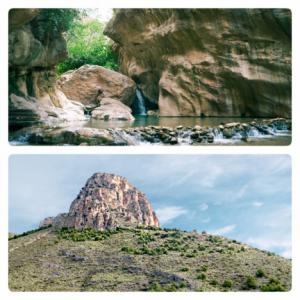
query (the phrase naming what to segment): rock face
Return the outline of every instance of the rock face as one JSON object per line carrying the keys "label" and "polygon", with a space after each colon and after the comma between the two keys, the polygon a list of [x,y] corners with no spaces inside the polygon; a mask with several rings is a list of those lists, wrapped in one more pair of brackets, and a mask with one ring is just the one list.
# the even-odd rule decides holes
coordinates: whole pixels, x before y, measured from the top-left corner
{"label": "rock face", "polygon": [[45,219],[40,222],[39,227],[40,228],[51,226],[53,225],[54,217],[46,217]]}
{"label": "rock face", "polygon": [[105,32],[115,43],[115,48],[118,53],[122,72],[133,78],[149,101],[158,103],[161,116],[218,116],[291,117],[291,11],[284,9],[118,9],[106,27]]}
{"label": "rock face", "polygon": [[54,219],[53,226],[58,228],[65,227],[69,227],[78,229],[89,228],[99,229],[97,230],[112,228],[119,226],[124,227],[141,225],[148,226],[159,226],[158,220],[150,204],[145,195],[133,186],[123,177],[105,173],[96,173],[89,179],[86,184],[81,190],[77,197],[72,203],[68,214],[61,214]]}
{"label": "rock face", "polygon": [[83,107],[80,105],[68,100],[56,87],[56,82],[55,65],[63,60],[67,57],[66,44],[61,31],[49,27],[49,21],[39,9],[12,9],[9,14],[9,92],[10,96],[9,109],[9,114],[10,125],[17,128],[41,122],[45,123],[58,121],[84,120],[84,114]]}
{"label": "rock face", "polygon": [[120,73],[95,65],[85,65],[74,71],[69,71],[62,75],[58,82],[58,85],[68,98],[78,101],[87,106],[97,107],[103,98],[111,98],[120,101],[129,107],[134,99],[136,86],[134,81],[128,77]]}

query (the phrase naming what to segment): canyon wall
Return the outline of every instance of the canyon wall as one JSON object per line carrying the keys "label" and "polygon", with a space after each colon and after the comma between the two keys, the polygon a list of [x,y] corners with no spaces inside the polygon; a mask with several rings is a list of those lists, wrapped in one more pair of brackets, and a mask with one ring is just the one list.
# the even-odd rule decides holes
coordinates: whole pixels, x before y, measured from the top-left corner
{"label": "canyon wall", "polygon": [[16,128],[41,122],[45,122],[59,120],[79,120],[84,118],[83,108],[80,104],[68,100],[65,96],[56,86],[56,79],[55,66],[67,57],[66,43],[63,34],[63,29],[56,28],[50,23],[48,18],[38,9],[12,9],[9,13],[9,113],[10,124]]}
{"label": "canyon wall", "polygon": [[148,100],[158,104],[161,116],[216,116],[291,117],[291,11],[284,9],[115,9],[113,17],[105,28],[105,34],[114,41],[114,47],[118,54],[122,72],[133,78]]}

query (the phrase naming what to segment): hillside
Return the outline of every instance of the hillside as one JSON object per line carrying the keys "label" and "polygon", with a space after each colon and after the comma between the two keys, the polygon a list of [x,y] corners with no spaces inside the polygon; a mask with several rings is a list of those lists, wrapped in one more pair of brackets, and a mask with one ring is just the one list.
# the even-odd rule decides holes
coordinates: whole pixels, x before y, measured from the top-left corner
{"label": "hillside", "polygon": [[90,229],[79,230],[62,228],[55,231],[51,228],[43,229],[31,232],[27,235],[17,236],[9,240],[9,288],[13,291],[237,291],[241,290],[264,291],[285,291],[291,289],[291,261],[271,253],[253,248],[239,242],[222,237],[210,235],[206,233],[187,232],[173,229],[133,227],[131,228],[118,228],[101,231]]}

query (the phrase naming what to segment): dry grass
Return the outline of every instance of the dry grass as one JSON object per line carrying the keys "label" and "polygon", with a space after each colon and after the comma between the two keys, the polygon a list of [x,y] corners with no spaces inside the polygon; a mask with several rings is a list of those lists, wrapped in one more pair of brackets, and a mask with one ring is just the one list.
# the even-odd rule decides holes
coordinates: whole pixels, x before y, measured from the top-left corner
{"label": "dry grass", "polygon": [[[94,241],[91,234],[87,235],[87,240],[79,241],[67,240],[68,236],[55,233],[48,229],[9,241],[9,288],[13,291],[156,291],[231,291],[248,290],[255,291],[271,289],[280,290],[289,290],[291,286],[291,261],[264,251],[258,250],[225,238],[173,230],[164,230],[128,229],[110,233],[106,239]],[[250,284],[249,278],[255,278],[256,287]],[[261,275],[261,270],[264,276],[257,276],[257,272]]]}

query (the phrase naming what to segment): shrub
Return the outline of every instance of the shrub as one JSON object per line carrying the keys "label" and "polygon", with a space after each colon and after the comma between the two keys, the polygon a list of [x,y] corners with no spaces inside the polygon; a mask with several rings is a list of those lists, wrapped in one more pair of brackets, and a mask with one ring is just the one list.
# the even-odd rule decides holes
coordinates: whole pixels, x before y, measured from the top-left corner
{"label": "shrub", "polygon": [[210,235],[207,239],[209,242],[214,243],[222,243],[222,239],[219,237]]}
{"label": "shrub", "polygon": [[12,236],[7,239],[10,240],[17,239],[17,238],[26,236],[45,229],[52,227],[52,225],[46,225],[48,226],[39,227],[39,228],[27,231],[20,234],[15,234]]}
{"label": "shrub", "polygon": [[256,289],[257,285],[257,282],[255,278],[251,276],[248,276],[246,280],[246,288],[249,289]]}
{"label": "shrub", "polygon": [[284,291],[286,290],[282,285],[279,280],[271,278],[269,281],[269,283],[261,286],[261,291],[267,292]]}
{"label": "shrub", "polygon": [[151,235],[152,234],[144,231],[140,231],[138,235],[139,236],[138,241],[141,244],[147,244],[152,241],[155,241],[155,238]]}
{"label": "shrub", "polygon": [[200,267],[202,268],[196,269],[196,272],[205,272],[209,269],[208,268],[206,265],[204,265],[202,266]]}
{"label": "shrub", "polygon": [[231,288],[233,284],[231,280],[226,280],[224,281],[222,286],[225,288]]}
{"label": "shrub", "polygon": [[126,246],[121,248],[121,251],[124,252],[131,254],[138,255],[157,255],[166,254],[168,253],[166,249],[162,247],[157,247],[153,249],[149,248],[145,245],[142,246],[144,247],[133,249],[135,248],[128,247]]}
{"label": "shrub", "polygon": [[154,282],[149,286],[147,290],[149,291],[168,292],[173,292],[183,288],[187,287],[186,283],[184,282],[174,283],[176,282],[168,283],[163,285],[157,282]]}
{"label": "shrub", "polygon": [[218,282],[215,280],[211,280],[210,283],[210,285],[214,286],[218,285]]}
{"label": "shrub", "polygon": [[189,271],[189,268],[185,267],[184,267],[180,269],[180,272],[185,272]]}
{"label": "shrub", "polygon": [[199,251],[205,251],[206,250],[206,246],[199,245],[198,248]]}
{"label": "shrub", "polygon": [[113,230],[99,231],[94,229],[88,228],[89,229],[78,230],[71,228],[63,228],[55,232],[59,238],[67,240],[71,240],[76,242],[89,240],[92,241],[101,241],[109,238],[112,234],[116,233],[118,232]]}
{"label": "shrub", "polygon": [[196,279],[205,280],[206,279],[206,275],[203,273],[199,274],[198,274],[196,278]]}
{"label": "shrub", "polygon": [[193,253],[187,253],[185,256],[188,258],[192,258],[197,256]]}
{"label": "shrub", "polygon": [[256,272],[256,277],[261,278],[261,277],[265,277],[266,276],[264,271],[262,269],[258,269]]}

